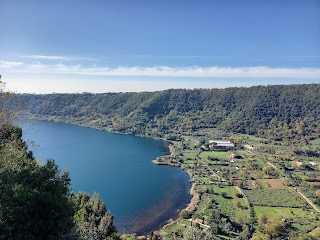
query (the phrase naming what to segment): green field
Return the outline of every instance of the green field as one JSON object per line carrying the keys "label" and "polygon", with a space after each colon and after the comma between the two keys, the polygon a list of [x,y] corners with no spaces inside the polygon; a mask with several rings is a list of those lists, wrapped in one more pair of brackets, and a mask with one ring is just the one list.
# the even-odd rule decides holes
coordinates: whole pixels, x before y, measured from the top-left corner
{"label": "green field", "polygon": [[193,165],[195,162],[195,160],[184,160],[183,164],[188,164],[191,165],[189,164]]}
{"label": "green field", "polygon": [[304,218],[313,219],[313,217],[311,213],[311,210],[304,210],[300,208],[296,208],[276,207],[270,207],[258,206],[254,206],[254,211],[256,216],[262,215],[262,214],[268,217],[269,218],[276,218],[281,217],[286,219],[299,218]]}
{"label": "green field", "polygon": [[320,138],[316,138],[318,139],[311,140],[310,142],[312,145],[316,145],[320,146]]}
{"label": "green field", "polygon": [[188,152],[185,152],[183,153],[184,159],[187,159],[185,160],[190,159],[195,159],[195,158],[199,151],[192,151]]}
{"label": "green field", "polygon": [[229,158],[229,152],[215,151],[204,151],[198,156],[203,160],[208,160],[208,158],[209,156],[215,158],[217,158],[223,160],[228,160]]}
{"label": "green field", "polygon": [[[247,206],[246,202],[244,198],[239,198],[235,195],[238,193],[237,189],[231,186],[226,186],[220,187],[216,185],[209,186],[199,186],[199,190],[207,189],[213,189],[216,194],[204,194],[198,207],[196,212],[201,215],[206,217],[209,213],[213,207],[212,201],[216,202],[216,206],[220,212],[230,217],[234,222],[238,217],[244,220],[248,220],[250,213],[249,209],[235,207],[235,203],[238,202],[244,207]],[[221,193],[226,193],[227,198],[223,197]]]}
{"label": "green field", "polygon": [[176,236],[183,236],[183,233],[185,230],[187,228],[185,227],[190,225],[190,222],[184,219],[180,219],[176,224],[174,224],[165,230],[160,233],[162,234],[160,235],[169,237]]}
{"label": "green field", "polygon": [[260,218],[258,217],[263,214],[264,215],[269,218],[273,219],[278,218],[283,218],[290,221],[294,230],[294,231],[298,233],[311,231],[313,229],[317,226],[318,219],[317,218],[317,214],[313,213],[312,214],[312,210],[304,210],[300,208],[271,207],[255,206],[253,206],[256,218]]}
{"label": "green field", "polygon": [[266,189],[258,189],[256,190],[244,190],[244,192],[248,198],[249,202],[253,205],[258,206],[281,207],[301,207],[308,206],[302,200],[289,191],[285,189],[276,189],[272,190]]}

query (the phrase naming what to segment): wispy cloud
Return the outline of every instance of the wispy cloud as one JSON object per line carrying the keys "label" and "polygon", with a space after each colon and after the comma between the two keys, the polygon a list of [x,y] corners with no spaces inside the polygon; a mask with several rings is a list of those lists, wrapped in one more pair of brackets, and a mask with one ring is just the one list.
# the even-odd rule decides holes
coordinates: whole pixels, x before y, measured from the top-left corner
{"label": "wispy cloud", "polygon": [[135,76],[158,77],[190,77],[223,78],[320,78],[320,68],[275,68],[264,66],[242,67],[221,67],[217,66],[207,67],[170,67],[166,66],[144,67],[117,67],[113,68],[107,67],[83,67],[80,65],[71,65],[73,66],[62,64],[51,65],[39,64],[30,64],[20,70],[31,72],[42,72],[64,74],[74,74],[100,76]]}
{"label": "wispy cloud", "polygon": [[30,55],[28,56],[20,56],[23,58],[27,58],[39,60],[48,60],[65,61],[69,61],[86,60],[94,60],[90,58],[72,57],[68,56],[64,56],[46,55]]}
{"label": "wispy cloud", "polygon": [[[99,76],[116,76],[139,77],[171,77],[220,78],[320,78],[320,68],[286,68],[262,66],[236,67],[222,67],[220,66],[204,67],[195,66],[187,67],[153,66],[154,67],[142,67],[138,66],[134,67],[127,67],[123,66],[115,67],[84,66],[80,65],[64,64],[61,63],[57,64],[31,63],[0,61],[0,68],[6,68],[12,71],[23,73],[32,74],[40,73],[48,75],[51,74],[76,75]],[[51,56],[51,58],[59,59],[59,56]]]}
{"label": "wispy cloud", "polygon": [[3,68],[12,68],[23,65],[23,62],[9,61],[0,60],[0,69]]}
{"label": "wispy cloud", "polygon": [[[148,58],[157,59],[161,58],[176,59],[234,59],[238,57],[230,56],[221,56],[215,55],[217,56],[211,55],[155,55],[136,55],[133,57],[141,58]],[[133,56],[126,56],[128,57],[132,57]],[[125,55],[124,57],[126,57]]]}

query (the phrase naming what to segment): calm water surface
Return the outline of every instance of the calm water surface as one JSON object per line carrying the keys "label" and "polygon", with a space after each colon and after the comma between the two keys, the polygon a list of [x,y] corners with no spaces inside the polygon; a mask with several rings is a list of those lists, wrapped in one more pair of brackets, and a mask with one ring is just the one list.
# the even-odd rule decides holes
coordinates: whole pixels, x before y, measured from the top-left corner
{"label": "calm water surface", "polygon": [[[24,131],[24,139],[28,141],[36,156],[42,162],[50,158],[54,159],[61,169],[70,170],[71,184],[73,192],[84,191],[90,193],[97,192],[101,195],[109,210],[115,217],[115,224],[120,231],[146,233],[159,228],[169,219],[177,216],[177,210],[185,207],[190,201],[191,196],[187,193],[191,186],[188,180],[188,175],[179,168],[153,165],[151,161],[157,157],[168,153],[168,148],[165,142],[148,138],[117,134],[77,126],[68,124],[40,121],[35,123],[19,122]],[[30,142],[35,141],[36,145]]]}

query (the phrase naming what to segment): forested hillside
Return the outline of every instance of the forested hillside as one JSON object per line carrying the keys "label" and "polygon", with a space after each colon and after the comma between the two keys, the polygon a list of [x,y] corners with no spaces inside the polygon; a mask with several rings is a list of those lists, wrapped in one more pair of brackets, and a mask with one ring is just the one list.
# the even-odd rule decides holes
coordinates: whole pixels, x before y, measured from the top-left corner
{"label": "forested hillside", "polygon": [[23,102],[27,103],[27,113],[30,117],[75,123],[103,129],[133,134],[149,135],[157,137],[178,138],[181,132],[187,133],[200,128],[215,127],[231,132],[244,133],[267,137],[276,140],[285,139],[299,141],[308,141],[320,135],[320,84],[302,85],[253,86],[248,88],[202,89],[187,90],[181,89],[173,89],[155,92],[127,93],[115,93],[93,94],[89,93],[75,94],[57,94],[39,95],[25,94],[21,95]]}

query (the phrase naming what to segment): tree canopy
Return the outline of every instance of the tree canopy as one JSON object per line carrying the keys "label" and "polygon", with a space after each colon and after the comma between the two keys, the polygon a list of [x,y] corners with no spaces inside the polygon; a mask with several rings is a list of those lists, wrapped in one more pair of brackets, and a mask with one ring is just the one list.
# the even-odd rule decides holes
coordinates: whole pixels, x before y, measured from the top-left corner
{"label": "tree canopy", "polygon": [[29,103],[29,107],[26,112],[30,115],[38,117],[87,125],[92,127],[134,134],[141,134],[155,136],[168,136],[190,131],[201,128],[216,127],[232,132],[252,134],[271,138],[275,140],[286,139],[291,140],[312,139],[319,136],[320,117],[320,84],[307,84],[303,85],[290,85],[262,86],[219,89],[196,89],[192,90],[176,89],[154,92],[126,93],[115,93],[93,94],[88,93],[76,94],[57,94],[39,95],[25,94],[20,96],[23,101]]}
{"label": "tree canopy", "polygon": [[0,238],[5,239],[57,239],[68,233],[73,225],[73,215],[74,211],[73,204],[69,196],[70,184],[70,180],[67,172],[60,173],[57,166],[53,160],[49,160],[43,165],[39,164],[34,157],[32,153],[28,151],[25,142],[21,139],[22,133],[21,128],[11,125],[4,124],[1,129],[0,133]]}

